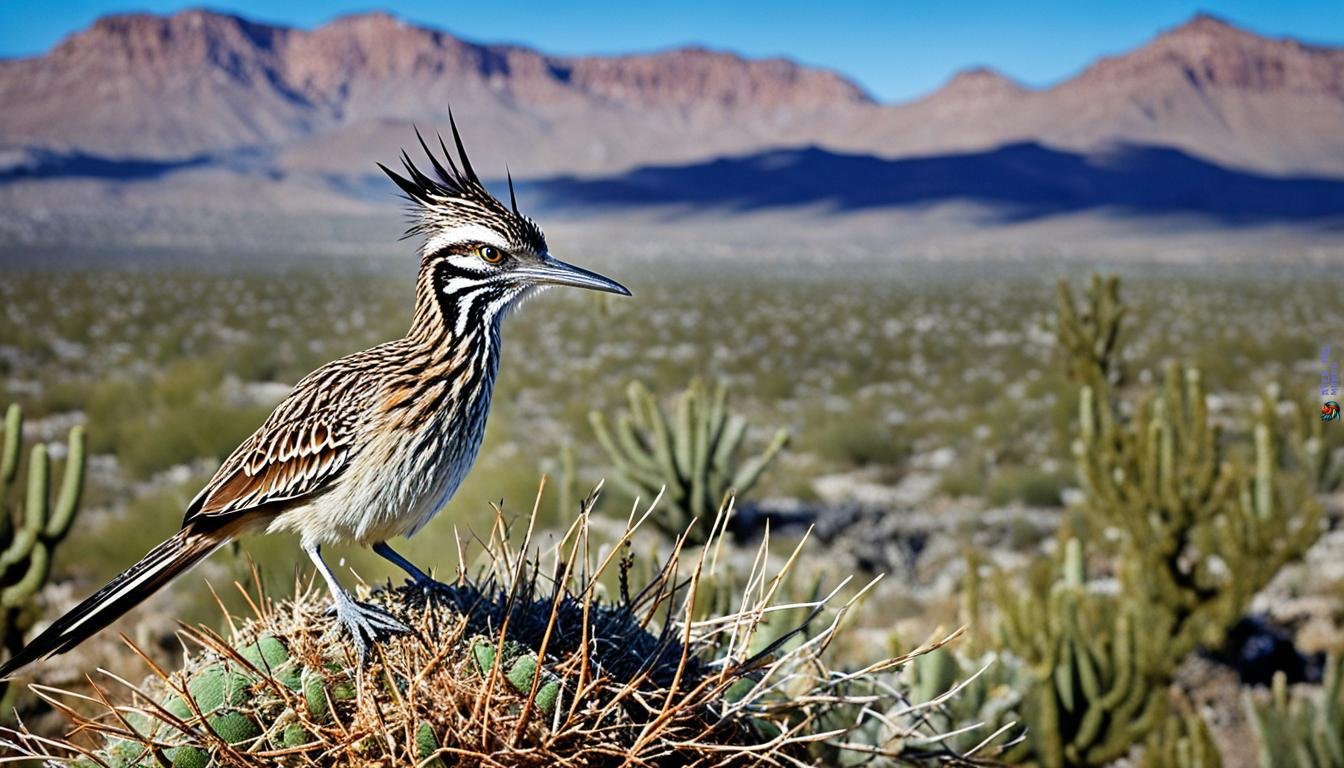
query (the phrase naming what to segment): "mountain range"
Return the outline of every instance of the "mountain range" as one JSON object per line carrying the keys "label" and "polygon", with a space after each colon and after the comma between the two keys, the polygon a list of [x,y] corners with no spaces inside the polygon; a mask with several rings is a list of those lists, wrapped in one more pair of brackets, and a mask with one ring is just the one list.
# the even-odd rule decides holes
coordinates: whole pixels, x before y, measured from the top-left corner
{"label": "mountain range", "polygon": [[[1115,207],[1142,214],[1169,212],[1207,214],[1212,220],[1329,219],[1344,216],[1338,185],[1344,184],[1344,49],[1262,37],[1205,14],[1160,34],[1138,50],[1098,60],[1055,86],[1034,90],[986,68],[964,70],[927,97],[901,104],[881,104],[844,75],[782,59],[757,60],[696,47],[624,56],[559,57],[516,45],[479,44],[378,13],[342,17],[311,31],[275,26],[202,9],[166,16],[134,14],[107,16],[40,56],[0,62],[0,206],[12,213],[0,226],[0,239],[33,237],[35,215],[60,215],[75,204],[91,217],[112,204],[122,211],[163,207],[336,213],[388,209],[389,189],[374,170],[413,140],[412,124],[431,132],[446,127],[450,104],[482,173],[501,178],[507,163],[537,205],[591,211],[610,206],[685,204],[743,210],[725,190],[785,182],[762,167],[807,168],[787,184],[816,184],[798,194],[755,194],[772,207],[843,198],[844,188],[867,182],[886,191],[863,195],[862,210],[965,199],[1000,209],[1010,220],[1016,211],[1056,212]],[[713,167],[714,193],[689,202],[684,180],[702,177]],[[1276,202],[1255,213],[1259,193],[1312,198],[1303,204]],[[1176,195],[1145,193],[1189,172]],[[1231,183],[1234,190],[1208,198],[1198,191]],[[927,196],[929,174],[941,175],[937,195]],[[1040,208],[1043,179],[1054,203]]]}

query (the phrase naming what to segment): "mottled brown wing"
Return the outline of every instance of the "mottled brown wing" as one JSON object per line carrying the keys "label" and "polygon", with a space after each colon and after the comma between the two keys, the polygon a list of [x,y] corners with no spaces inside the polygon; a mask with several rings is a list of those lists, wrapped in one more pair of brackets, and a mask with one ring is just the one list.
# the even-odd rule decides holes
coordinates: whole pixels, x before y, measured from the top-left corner
{"label": "mottled brown wing", "polygon": [[345,468],[351,449],[351,432],[322,414],[291,421],[265,425],[228,458],[212,480],[189,505],[184,524],[203,517],[225,516],[271,503],[297,498],[318,490]]}
{"label": "mottled brown wing", "polygon": [[392,342],[335,360],[304,377],[286,399],[276,407],[263,425],[227,458],[215,476],[188,506],[183,525],[204,518],[225,518],[277,502],[299,498],[322,490],[346,469],[359,440],[363,416],[381,391],[371,371],[387,366],[387,357],[396,350]]}

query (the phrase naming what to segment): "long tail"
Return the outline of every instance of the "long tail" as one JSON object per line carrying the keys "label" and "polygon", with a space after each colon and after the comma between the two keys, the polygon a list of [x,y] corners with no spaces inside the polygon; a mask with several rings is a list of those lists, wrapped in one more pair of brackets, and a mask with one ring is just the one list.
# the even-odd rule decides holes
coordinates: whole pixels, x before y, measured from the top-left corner
{"label": "long tail", "polygon": [[62,616],[0,667],[0,679],[6,679],[28,664],[69,650],[115,621],[181,573],[186,571],[226,542],[229,537],[218,530],[199,532],[188,527],[153,549],[148,554],[101,589]]}

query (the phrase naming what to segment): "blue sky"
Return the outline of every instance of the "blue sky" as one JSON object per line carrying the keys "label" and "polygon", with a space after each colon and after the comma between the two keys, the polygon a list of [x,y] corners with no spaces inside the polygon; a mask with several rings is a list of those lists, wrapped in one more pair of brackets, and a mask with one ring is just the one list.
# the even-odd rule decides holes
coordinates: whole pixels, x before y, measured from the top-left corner
{"label": "blue sky", "polygon": [[[849,74],[881,100],[905,100],[932,90],[958,69],[987,64],[1034,86],[1047,85],[1073,74],[1098,55],[1124,51],[1203,10],[1265,34],[1292,36],[1321,43],[1344,44],[1344,0],[1235,0],[1195,3],[1170,0],[998,2],[971,0],[962,3],[866,2],[703,2],[699,0],[636,3],[595,1],[510,3],[499,0],[453,3],[431,0],[394,2],[290,0],[217,0],[208,6],[265,21],[312,28],[337,15],[379,9],[477,41],[521,43],[559,54],[616,53],[661,49],[691,43],[734,50],[750,56],[782,55]],[[0,0],[0,57],[38,54],[105,13],[135,10],[166,12],[202,4],[169,0]]]}

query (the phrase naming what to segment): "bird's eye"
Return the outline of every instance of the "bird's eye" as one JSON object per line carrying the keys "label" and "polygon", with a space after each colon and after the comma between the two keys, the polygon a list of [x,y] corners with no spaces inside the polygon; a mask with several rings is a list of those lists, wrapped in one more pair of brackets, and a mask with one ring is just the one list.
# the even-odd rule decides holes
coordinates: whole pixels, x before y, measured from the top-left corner
{"label": "bird's eye", "polygon": [[478,250],[478,254],[483,261],[490,264],[497,264],[503,261],[504,255],[502,250],[493,246],[487,245],[483,245]]}

